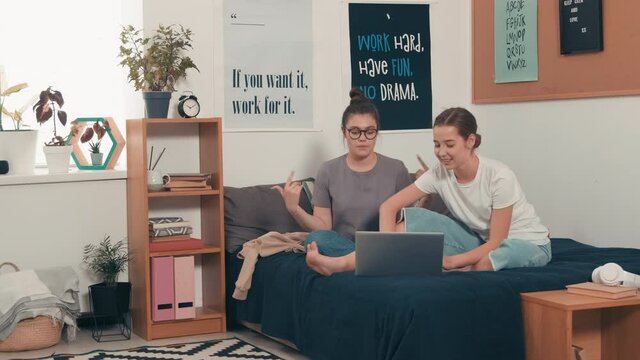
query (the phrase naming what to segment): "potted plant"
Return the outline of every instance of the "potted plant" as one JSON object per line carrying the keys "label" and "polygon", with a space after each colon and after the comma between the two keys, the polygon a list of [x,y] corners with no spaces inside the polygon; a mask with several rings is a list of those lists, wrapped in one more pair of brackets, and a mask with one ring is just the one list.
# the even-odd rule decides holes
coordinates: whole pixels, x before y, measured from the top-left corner
{"label": "potted plant", "polygon": [[192,49],[191,38],[193,33],[188,29],[176,24],[167,26],[159,25],[152,37],[144,37],[141,29],[136,29],[131,25],[123,27],[120,36],[121,44],[118,56],[122,59],[120,65],[129,69],[128,80],[134,84],[135,89],[143,91],[145,102],[147,117],[167,118],[167,116],[171,92],[175,91],[175,85],[178,80],[185,77],[188,69],[199,70],[190,57],[183,54],[188,50]]}
{"label": "potted plant", "polygon": [[101,141],[97,140],[99,141],[91,141],[89,142],[89,146],[91,158],[92,165],[97,166],[103,165],[102,164],[103,159],[103,155],[100,151]]}
{"label": "potted plant", "polygon": [[[91,127],[87,127],[84,132],[80,139],[81,143],[85,143],[89,142],[89,146],[92,164],[92,165],[97,166],[102,165],[103,155],[100,150],[102,138],[106,134],[107,130],[107,124],[103,125],[97,120]],[[95,135],[98,141],[91,141]]]}
{"label": "potted plant", "polygon": [[[27,125],[23,122],[23,113],[36,99],[29,99],[21,108],[11,111],[7,108],[6,101],[9,96],[19,92],[29,86],[25,82],[11,86],[7,86],[6,76],[3,68],[0,65],[0,159],[5,160],[9,162],[9,174],[32,174],[35,168],[36,148],[37,138],[38,134],[36,130],[24,129]],[[3,126],[3,115],[12,120],[13,129]]]}
{"label": "potted plant", "polygon": [[41,126],[53,117],[53,123],[54,129],[52,138],[49,142],[45,143],[44,151],[49,171],[50,174],[65,173],[69,172],[69,161],[72,148],[69,144],[70,137],[77,132],[76,126],[72,126],[71,131],[65,138],[57,133],[56,118],[64,128],[67,122],[67,113],[60,108],[64,105],[64,100],[61,92],[53,89],[51,86],[41,92],[38,102],[32,107],[36,114],[36,119]]}
{"label": "potted plant", "polygon": [[122,240],[112,243],[109,235],[105,235],[104,239],[98,244],[88,244],[83,247],[83,261],[91,271],[102,277],[103,281],[99,283],[89,286],[90,301],[92,308],[91,310],[94,317],[116,317],[122,323],[129,312],[130,304],[131,283],[127,282],[117,282],[119,274],[126,270],[128,263],[131,258],[125,244]]}

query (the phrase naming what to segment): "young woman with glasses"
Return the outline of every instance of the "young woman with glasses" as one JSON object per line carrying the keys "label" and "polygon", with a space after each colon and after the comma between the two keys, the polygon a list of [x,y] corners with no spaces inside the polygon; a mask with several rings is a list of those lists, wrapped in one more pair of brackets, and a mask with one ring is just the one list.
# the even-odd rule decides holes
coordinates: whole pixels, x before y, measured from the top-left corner
{"label": "young woman with glasses", "polygon": [[[377,107],[358,89],[352,89],[349,94],[351,99],[350,103],[343,112],[341,128],[348,150],[346,154],[324,163],[318,172],[315,181],[313,199],[314,209],[312,214],[308,214],[298,205],[301,188],[300,184],[292,181],[290,176],[284,187],[275,187],[282,195],[289,212],[302,227],[312,232],[306,240],[308,249],[329,256],[340,256],[355,251],[354,237],[356,231],[377,231],[379,223],[379,206],[388,198],[411,183],[409,173],[403,162],[374,152],[380,123]],[[322,274],[322,269],[315,266],[312,259],[307,258],[309,266]]]}
{"label": "young woman with glasses", "polygon": [[[548,229],[542,224],[533,207],[527,200],[513,171],[501,162],[480,156],[475,152],[481,141],[475,118],[468,110],[461,108],[449,108],[436,117],[433,128],[434,152],[440,162],[425,173],[412,184],[386,200],[380,207],[380,231],[443,232],[445,236],[443,266],[444,270],[464,270],[495,271],[507,268],[545,266],[552,258]],[[317,252],[307,251],[307,262],[313,262],[326,276],[336,272],[353,270],[355,266],[355,253],[339,257],[326,257]],[[455,219],[421,208],[407,207],[423,196],[438,193]],[[396,225],[396,215],[402,211],[404,222]]]}

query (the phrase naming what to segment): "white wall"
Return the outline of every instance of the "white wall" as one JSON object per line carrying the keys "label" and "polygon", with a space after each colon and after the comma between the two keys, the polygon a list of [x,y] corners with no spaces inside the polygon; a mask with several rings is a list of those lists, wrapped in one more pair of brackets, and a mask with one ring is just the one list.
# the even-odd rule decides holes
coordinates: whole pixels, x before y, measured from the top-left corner
{"label": "white wall", "polygon": [[[570,237],[593,245],[639,247],[639,232],[633,225],[635,214],[640,214],[640,192],[632,182],[640,175],[634,161],[640,146],[634,139],[640,127],[635,118],[640,104],[640,97],[629,97],[533,102],[476,106],[471,104],[471,0],[447,0],[434,2],[431,7],[432,62],[434,115],[449,106],[466,106],[476,115],[483,140],[479,153],[504,161],[515,170],[528,197],[555,237]],[[314,175],[321,162],[344,152],[339,127],[340,115],[347,103],[348,81],[343,75],[343,58],[349,54],[343,54],[340,46],[347,31],[342,20],[346,3],[341,0],[313,1],[314,57],[314,118],[319,132],[298,132],[224,133],[225,184],[236,186],[282,181],[291,170],[295,170],[299,177]],[[175,7],[170,0],[152,1],[146,0],[145,5],[145,24],[172,19],[192,28],[196,34],[194,57],[197,64],[213,65],[214,72],[190,77],[191,85],[205,95],[203,116],[223,116],[223,87],[222,0],[201,1],[193,0],[185,1],[193,6]],[[430,163],[434,163],[431,132],[381,134],[377,151],[403,160],[410,169],[417,169],[415,154],[419,153]],[[154,3],[152,14],[148,3]],[[191,11],[194,7],[203,11]]]}
{"label": "white wall", "polygon": [[[254,133],[226,132],[224,136],[225,184],[236,186],[283,181],[291,170],[295,170],[298,177],[313,176],[322,162],[345,152],[340,129],[340,119],[343,109],[348,103],[348,82],[343,77],[344,54],[341,49],[347,27],[343,20],[347,4],[339,0],[313,1],[314,59],[313,89],[314,93],[314,119],[317,131],[301,132],[260,132]],[[179,83],[179,90],[193,90],[199,97],[202,107],[201,116],[224,116],[222,10],[224,0],[185,0],[185,6],[177,7],[169,0],[144,0],[144,26],[150,29],[160,24],[179,23],[192,29],[194,34],[192,57],[200,69],[200,73],[191,72],[186,82]],[[439,1],[432,5],[432,28],[434,111],[439,111],[453,104],[469,103],[469,93],[468,38],[469,24],[464,24],[452,29],[446,28],[448,19],[469,17],[469,9],[465,1]],[[410,169],[418,169],[415,153],[419,153],[430,162],[435,162],[431,150],[431,131],[394,133],[381,134],[377,148],[379,152],[404,160]],[[178,99],[174,94],[173,104]]]}
{"label": "white wall", "polygon": [[[105,234],[109,234],[113,243],[126,238],[126,180],[113,180],[0,186],[0,247],[0,263],[7,261],[15,263],[22,269],[40,269],[57,266],[72,266],[80,279],[81,310],[89,311],[87,286],[101,281],[82,264],[83,247],[87,244],[100,242]],[[126,281],[127,274],[121,274],[121,281]],[[4,274],[8,269],[3,269]]]}

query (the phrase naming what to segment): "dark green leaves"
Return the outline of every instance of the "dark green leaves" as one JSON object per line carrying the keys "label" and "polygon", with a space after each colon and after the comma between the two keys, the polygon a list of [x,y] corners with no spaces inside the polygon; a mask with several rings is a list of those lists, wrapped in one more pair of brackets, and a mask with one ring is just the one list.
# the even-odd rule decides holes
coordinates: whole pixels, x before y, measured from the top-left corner
{"label": "dark green leaves", "polygon": [[136,90],[151,91],[175,91],[175,84],[177,80],[186,77],[186,70],[191,69],[199,70],[192,59],[182,53],[192,48],[191,41],[192,31],[176,24],[168,26],[160,25],[152,37],[143,37],[142,30],[137,30],[131,25],[123,27],[120,36],[121,44],[118,56],[122,59],[119,64],[129,69],[128,80],[133,83]]}

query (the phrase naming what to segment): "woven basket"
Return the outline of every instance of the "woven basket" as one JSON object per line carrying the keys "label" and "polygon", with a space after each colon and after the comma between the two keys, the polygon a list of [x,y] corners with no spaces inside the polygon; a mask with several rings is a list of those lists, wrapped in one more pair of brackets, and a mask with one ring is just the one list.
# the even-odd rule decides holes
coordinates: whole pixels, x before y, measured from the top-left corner
{"label": "woven basket", "polygon": [[[60,341],[63,325],[61,321],[52,319],[46,316],[36,316],[38,317],[23,320],[19,322],[8,338],[0,342],[0,351],[4,352],[9,351],[20,351],[40,349],[55,345]],[[13,267],[15,271],[19,271],[18,267],[12,263],[5,262],[0,265],[0,269],[5,265]]]}

